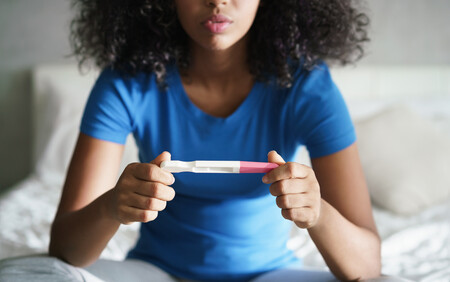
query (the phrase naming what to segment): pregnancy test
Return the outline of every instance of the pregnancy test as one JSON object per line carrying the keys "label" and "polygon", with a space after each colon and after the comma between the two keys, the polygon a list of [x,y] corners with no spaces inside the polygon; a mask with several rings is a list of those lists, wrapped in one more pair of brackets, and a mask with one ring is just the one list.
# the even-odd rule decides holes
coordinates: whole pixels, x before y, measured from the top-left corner
{"label": "pregnancy test", "polygon": [[279,166],[279,165],[274,163],[258,162],[236,161],[194,161],[188,162],[180,161],[174,160],[176,161],[163,161],[160,166],[162,168],[170,172],[174,173],[183,172],[206,173],[266,173]]}

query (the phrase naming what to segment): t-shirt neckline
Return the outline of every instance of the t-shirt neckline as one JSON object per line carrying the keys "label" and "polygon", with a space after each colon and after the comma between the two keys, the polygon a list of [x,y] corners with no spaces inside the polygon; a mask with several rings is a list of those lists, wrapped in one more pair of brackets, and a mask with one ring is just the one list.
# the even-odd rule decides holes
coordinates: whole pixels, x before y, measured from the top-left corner
{"label": "t-shirt neckline", "polygon": [[235,111],[226,117],[219,117],[213,116],[203,111],[192,102],[184,89],[179,71],[176,66],[171,66],[168,70],[169,87],[168,91],[173,94],[175,99],[179,105],[189,116],[198,120],[201,122],[205,122],[211,124],[232,123],[241,121],[249,117],[254,111],[253,109],[256,107],[258,102],[262,100],[263,96],[262,89],[264,86],[261,82],[255,81],[248,95]]}

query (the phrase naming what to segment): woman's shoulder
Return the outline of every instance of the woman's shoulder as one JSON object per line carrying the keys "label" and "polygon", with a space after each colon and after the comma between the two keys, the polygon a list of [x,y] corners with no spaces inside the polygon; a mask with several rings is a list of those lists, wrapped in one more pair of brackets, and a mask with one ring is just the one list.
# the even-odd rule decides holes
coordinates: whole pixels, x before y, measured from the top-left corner
{"label": "woman's shoulder", "polygon": [[311,83],[328,82],[331,78],[329,67],[327,63],[323,61],[320,61],[312,66],[305,66],[302,62],[292,67],[293,71],[292,72],[292,86],[297,86],[300,84]]}
{"label": "woman's shoulder", "polygon": [[110,96],[113,91],[113,95],[122,97],[122,99],[128,99],[139,100],[145,97],[156,96],[151,94],[159,93],[162,89],[157,85],[156,76],[153,72],[145,72],[143,71],[135,73],[129,73],[110,67],[105,67],[100,73],[94,86],[93,92],[101,93],[97,95],[106,95]]}
{"label": "woman's shoulder", "polygon": [[147,72],[143,71],[132,73],[110,67],[106,67],[101,71],[99,76],[98,81],[107,84],[123,84],[132,86],[136,87],[137,86],[147,85],[150,83],[151,85],[156,84],[156,75],[152,72]]}
{"label": "woman's shoulder", "polygon": [[308,68],[301,64],[300,64],[294,68],[292,78],[292,85],[287,91],[291,94],[288,96],[295,96],[294,99],[312,97],[320,98],[320,97],[324,98],[330,95],[336,95],[339,91],[336,86],[332,78],[329,67],[325,62],[321,61],[312,67]]}

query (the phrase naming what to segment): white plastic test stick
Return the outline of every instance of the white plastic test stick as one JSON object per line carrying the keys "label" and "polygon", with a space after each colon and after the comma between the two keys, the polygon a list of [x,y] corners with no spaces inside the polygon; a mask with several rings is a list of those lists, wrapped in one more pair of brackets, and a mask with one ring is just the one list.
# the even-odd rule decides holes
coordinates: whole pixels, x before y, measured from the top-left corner
{"label": "white plastic test stick", "polygon": [[194,161],[188,162],[180,161],[174,160],[176,161],[163,161],[160,166],[162,168],[170,172],[176,173],[181,172],[208,173],[266,173],[279,166],[274,163],[258,162],[236,161]]}

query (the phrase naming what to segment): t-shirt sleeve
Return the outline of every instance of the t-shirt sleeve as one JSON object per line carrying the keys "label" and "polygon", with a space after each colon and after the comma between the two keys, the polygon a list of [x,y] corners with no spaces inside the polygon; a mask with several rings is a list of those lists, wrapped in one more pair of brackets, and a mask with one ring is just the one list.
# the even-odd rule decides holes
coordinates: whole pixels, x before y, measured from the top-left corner
{"label": "t-shirt sleeve", "polygon": [[304,144],[308,150],[311,158],[315,158],[332,154],[346,148],[355,142],[356,136],[353,124],[345,102],[339,90],[332,79],[328,68],[326,64],[322,63],[309,72],[304,71],[301,75],[297,74],[292,90],[292,96],[294,100],[290,102],[292,107],[291,129],[295,132],[296,144]]}
{"label": "t-shirt sleeve", "polygon": [[92,137],[103,140],[121,144],[125,144],[127,137],[133,128],[132,109],[132,104],[129,85],[115,72],[109,69],[103,70],[92,89],[85,108],[80,127],[81,132]]}

